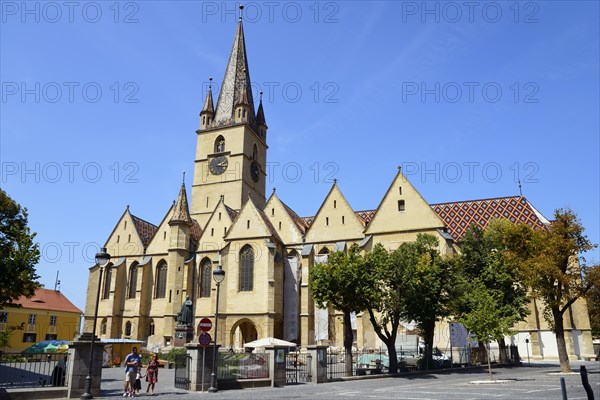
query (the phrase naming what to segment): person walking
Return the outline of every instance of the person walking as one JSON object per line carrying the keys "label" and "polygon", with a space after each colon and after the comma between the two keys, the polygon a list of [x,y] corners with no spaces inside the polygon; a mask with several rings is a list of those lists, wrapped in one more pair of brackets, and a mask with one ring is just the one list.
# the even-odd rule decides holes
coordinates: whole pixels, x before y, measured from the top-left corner
{"label": "person walking", "polygon": [[158,380],[158,359],[156,354],[152,354],[151,358],[148,364],[146,372],[146,380],[148,384],[147,391],[151,396],[154,395],[155,384]]}
{"label": "person walking", "polygon": [[123,397],[134,397],[134,386],[137,375],[138,370],[141,366],[141,356],[142,355],[138,354],[137,347],[132,347],[132,353],[128,354],[125,360],[125,380]]}

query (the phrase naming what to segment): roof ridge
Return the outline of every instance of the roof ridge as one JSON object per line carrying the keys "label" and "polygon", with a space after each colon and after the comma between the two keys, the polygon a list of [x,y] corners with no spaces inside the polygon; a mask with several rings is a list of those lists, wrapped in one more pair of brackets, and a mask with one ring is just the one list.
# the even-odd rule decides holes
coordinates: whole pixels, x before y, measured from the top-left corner
{"label": "roof ridge", "polygon": [[517,195],[513,195],[515,196],[508,196],[494,197],[477,199],[465,200],[454,201],[437,203],[432,203],[428,205],[432,206],[449,204],[462,203],[470,202],[483,201],[498,200],[502,199],[521,198],[525,198],[525,196]]}

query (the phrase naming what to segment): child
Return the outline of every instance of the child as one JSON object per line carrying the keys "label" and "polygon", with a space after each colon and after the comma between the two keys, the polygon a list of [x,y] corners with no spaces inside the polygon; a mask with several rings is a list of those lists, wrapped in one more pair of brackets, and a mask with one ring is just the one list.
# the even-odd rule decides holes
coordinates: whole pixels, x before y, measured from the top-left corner
{"label": "child", "polygon": [[143,378],[145,376],[141,374],[141,367],[139,367],[136,375],[136,379],[134,385],[134,393],[138,396],[141,389],[141,378]]}

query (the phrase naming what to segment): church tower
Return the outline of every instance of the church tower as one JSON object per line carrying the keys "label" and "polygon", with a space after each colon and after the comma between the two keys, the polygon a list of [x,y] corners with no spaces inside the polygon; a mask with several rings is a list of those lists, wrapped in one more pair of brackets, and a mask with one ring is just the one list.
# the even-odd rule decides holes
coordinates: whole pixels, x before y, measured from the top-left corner
{"label": "church tower", "polygon": [[267,127],[261,99],[257,113],[255,111],[245,45],[245,41],[240,7],[240,16],[231,52],[215,109],[213,105],[212,88],[212,79],[203,108],[200,114],[200,128],[197,132],[197,142],[191,208],[191,216],[199,221],[201,227],[205,225],[222,196],[229,207],[240,210],[249,195],[260,209],[265,206],[266,156],[268,147],[266,143]]}

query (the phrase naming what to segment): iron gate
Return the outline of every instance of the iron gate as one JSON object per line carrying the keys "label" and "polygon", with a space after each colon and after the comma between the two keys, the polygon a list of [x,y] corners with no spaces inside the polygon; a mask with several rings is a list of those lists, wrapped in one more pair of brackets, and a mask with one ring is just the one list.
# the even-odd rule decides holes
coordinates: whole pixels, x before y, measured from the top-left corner
{"label": "iron gate", "polygon": [[295,384],[311,382],[312,377],[311,374],[310,357],[308,353],[291,352],[286,355],[286,384]]}
{"label": "iron gate", "polygon": [[189,366],[191,358],[188,354],[176,354],[175,357],[175,368],[174,387],[180,389],[189,390],[190,388],[189,370],[190,370]]}

